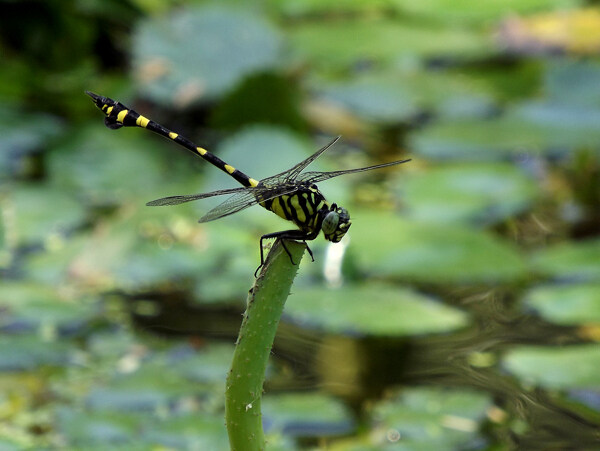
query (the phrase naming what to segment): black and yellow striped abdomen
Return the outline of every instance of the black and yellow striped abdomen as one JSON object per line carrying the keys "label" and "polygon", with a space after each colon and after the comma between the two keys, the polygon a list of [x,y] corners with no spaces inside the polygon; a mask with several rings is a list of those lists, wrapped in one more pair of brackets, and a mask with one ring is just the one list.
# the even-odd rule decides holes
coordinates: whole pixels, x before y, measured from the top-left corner
{"label": "black and yellow striped abdomen", "polygon": [[141,115],[135,111],[127,108],[126,106],[109,98],[105,97],[86,91],[86,92],[94,101],[99,109],[106,115],[105,124],[112,129],[116,129],[125,126],[131,126],[145,128],[169,139],[184,147],[193,153],[197,155],[228,174],[244,186],[249,187],[254,187],[258,185],[258,181],[248,176],[242,172],[236,169],[205,149],[196,145],[188,139]]}

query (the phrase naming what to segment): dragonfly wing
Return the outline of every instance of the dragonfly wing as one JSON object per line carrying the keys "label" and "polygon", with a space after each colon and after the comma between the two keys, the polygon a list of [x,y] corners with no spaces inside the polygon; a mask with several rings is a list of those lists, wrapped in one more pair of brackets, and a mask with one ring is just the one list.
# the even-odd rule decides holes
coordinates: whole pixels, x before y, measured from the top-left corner
{"label": "dragonfly wing", "polygon": [[297,181],[302,182],[317,183],[335,177],[342,175],[372,170],[405,163],[412,160],[408,159],[406,160],[401,160],[393,162],[376,165],[360,168],[345,170],[326,172],[315,172],[313,171],[304,173],[297,177]]}
{"label": "dragonfly wing", "polygon": [[291,193],[298,189],[296,185],[287,185],[274,188],[270,188],[262,186],[247,188],[242,188],[242,191],[237,193],[230,197],[220,204],[215,207],[203,216],[199,221],[201,223],[216,220],[235,213],[261,202],[264,202],[279,196]]}
{"label": "dragonfly wing", "polygon": [[238,188],[228,189],[205,193],[196,194],[188,195],[179,195],[166,197],[158,199],[151,201],[146,204],[148,206],[170,206],[197,200],[221,195],[241,193],[246,191],[249,189],[245,187]]}
{"label": "dragonfly wing", "polygon": [[265,178],[261,181],[266,185],[275,186],[288,182],[293,182],[304,169],[338,141],[342,137],[337,135],[337,137],[306,159],[287,170],[273,176]]}

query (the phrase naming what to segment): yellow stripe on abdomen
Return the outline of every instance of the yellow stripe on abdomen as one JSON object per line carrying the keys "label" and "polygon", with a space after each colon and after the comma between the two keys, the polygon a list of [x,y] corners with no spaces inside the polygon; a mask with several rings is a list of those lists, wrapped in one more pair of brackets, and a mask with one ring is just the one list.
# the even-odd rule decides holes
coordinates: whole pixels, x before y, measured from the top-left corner
{"label": "yellow stripe on abdomen", "polygon": [[117,122],[122,123],[123,123],[124,119],[127,115],[129,111],[127,110],[123,110],[119,112],[117,116]]}
{"label": "yellow stripe on abdomen", "polygon": [[136,122],[136,126],[137,125],[141,127],[146,128],[149,122],[149,119],[141,115],[137,118]]}

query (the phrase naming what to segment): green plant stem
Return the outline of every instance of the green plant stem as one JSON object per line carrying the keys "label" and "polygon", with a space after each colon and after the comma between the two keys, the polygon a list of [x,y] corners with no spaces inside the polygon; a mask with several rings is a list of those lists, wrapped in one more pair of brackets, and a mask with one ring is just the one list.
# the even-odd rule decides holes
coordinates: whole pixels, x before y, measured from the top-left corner
{"label": "green plant stem", "polygon": [[273,246],[260,273],[248,295],[247,306],[238,338],[231,368],[227,378],[225,415],[231,451],[246,451],[263,450],[265,446],[261,410],[261,400],[266,368],[276,332],[283,309],[305,248],[305,244],[286,240],[286,246],[289,250],[296,265],[293,264],[278,239]]}

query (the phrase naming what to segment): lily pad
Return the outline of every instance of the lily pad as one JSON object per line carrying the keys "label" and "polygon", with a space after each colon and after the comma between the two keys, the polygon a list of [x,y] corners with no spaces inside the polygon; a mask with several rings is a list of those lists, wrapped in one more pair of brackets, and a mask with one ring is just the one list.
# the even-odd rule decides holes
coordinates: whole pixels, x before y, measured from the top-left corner
{"label": "lily pad", "polygon": [[189,381],[175,369],[169,367],[162,355],[152,356],[133,372],[121,374],[116,374],[105,386],[94,386],[85,399],[85,403],[88,409],[99,412],[104,411],[155,412],[161,409],[175,412],[177,408],[177,401],[185,396],[202,393],[206,401],[209,395],[222,397],[222,392],[210,386],[200,385]]}
{"label": "lily pad", "polygon": [[17,105],[3,104],[0,108],[0,147],[2,151],[0,155],[0,180],[8,176],[27,174],[30,168],[27,168],[24,158],[27,154],[40,150],[46,146],[47,142],[62,132],[63,124],[56,118],[46,114],[21,112]]}
{"label": "lily pad", "polygon": [[489,395],[469,390],[451,390],[439,388],[409,388],[375,405],[372,414],[375,431],[369,435],[382,449],[420,450],[433,449],[437,450],[478,449],[484,445],[484,440],[479,433],[480,424],[485,418],[485,412],[493,405]]}
{"label": "lily pad", "polygon": [[135,446],[138,429],[143,420],[122,412],[101,413],[77,410],[72,408],[63,407],[58,409],[56,415],[58,428],[67,443],[72,447],[83,449],[116,449],[141,449]]}
{"label": "lily pad", "polygon": [[401,174],[402,180],[398,185],[403,204],[403,214],[414,220],[435,223],[463,223],[480,226],[490,225],[522,212],[532,205],[538,194],[537,185],[518,168],[510,164],[467,164],[442,166],[417,173]]}
{"label": "lily pad", "polygon": [[288,30],[288,35],[294,48],[299,55],[320,66],[339,69],[366,62],[393,63],[407,57],[416,57],[431,58],[441,56],[465,59],[492,55],[495,51],[490,36],[483,33],[469,30],[428,25],[418,25],[413,22],[403,22],[387,19],[368,19],[362,20],[351,19],[334,21],[328,20],[326,24],[316,21],[302,22]]}
{"label": "lily pad", "polygon": [[513,244],[485,232],[463,227],[407,221],[386,212],[353,211],[353,226],[350,230],[351,238],[350,250],[359,256],[359,263],[364,270],[385,277],[393,277],[434,284],[457,283],[461,284],[510,283],[522,280],[527,277],[528,273],[525,262]]}
{"label": "lily pad", "polygon": [[581,105],[591,107],[600,107],[600,92],[597,88],[600,75],[600,62],[592,60],[570,60],[566,58],[557,60],[551,59],[546,64],[547,68],[544,72],[544,85],[550,99],[553,103]]}
{"label": "lily pad", "polygon": [[355,429],[355,423],[347,407],[337,400],[327,395],[316,393],[304,393],[300,394],[290,394],[268,395],[262,399],[263,423],[266,431],[270,433],[277,431],[283,434],[296,437],[323,437],[349,434]]}
{"label": "lily pad", "polygon": [[484,161],[510,159],[521,159],[539,155],[552,156],[569,156],[575,151],[583,148],[600,149],[600,131],[596,125],[600,117],[600,110],[559,104],[530,102],[517,106],[501,117],[489,119],[465,119],[440,121],[412,134],[410,138],[410,146],[418,154],[431,159]]}
{"label": "lily pad", "polygon": [[532,258],[532,263],[534,270],[543,275],[561,281],[596,281],[600,280],[600,245],[600,239],[591,239],[577,242],[566,242],[551,246],[536,253]]}
{"label": "lily pad", "polygon": [[514,0],[479,2],[475,0],[462,0],[458,2],[451,0],[424,0],[417,2],[409,0],[374,0],[370,1],[358,0],[348,0],[332,2],[325,2],[317,0],[278,0],[271,3],[285,14],[290,16],[321,15],[336,13],[372,14],[377,13],[382,14],[390,11],[404,15],[411,15],[421,20],[433,20],[454,25],[462,23],[471,23],[476,25],[501,19],[508,16],[525,14],[544,10],[560,8],[568,9],[580,5],[578,0]]}
{"label": "lily pad", "polygon": [[232,361],[234,350],[234,345],[226,343],[213,343],[198,350],[188,346],[178,346],[168,352],[167,357],[168,366],[187,379],[196,383],[216,383],[220,385],[224,383]]}
{"label": "lily pad", "polygon": [[317,93],[320,99],[346,110],[363,120],[387,123],[408,122],[412,121],[424,112],[430,112],[438,116],[454,118],[465,117],[480,117],[489,115],[495,108],[495,101],[488,87],[479,80],[472,77],[445,72],[432,72],[422,68],[411,68],[401,69],[395,68],[371,71],[367,74],[354,76],[350,80],[333,82],[322,77],[315,77],[309,81],[311,90]]}
{"label": "lily pad", "polygon": [[596,283],[589,283],[587,284],[563,285],[546,285],[534,288],[525,295],[525,300],[526,304],[537,310],[542,317],[557,324],[569,326],[581,324],[600,323],[600,284]]}
{"label": "lily pad", "polygon": [[347,110],[364,120],[387,123],[402,122],[407,122],[417,116],[420,111],[417,95],[414,91],[398,82],[392,83],[387,83],[383,80],[369,79],[360,79],[326,86],[319,88],[319,94],[323,99]]}
{"label": "lily pad", "polygon": [[165,172],[160,161],[163,151],[166,159],[167,151],[160,148],[157,140],[152,140],[148,134],[140,130],[127,130],[112,131],[104,127],[101,122],[87,127],[83,127],[72,135],[68,141],[53,149],[49,157],[49,168],[56,186],[67,189],[84,200],[99,204],[117,203],[133,199],[141,201],[149,197],[148,193],[157,192],[158,187],[165,186]]}
{"label": "lily pad", "polygon": [[141,436],[141,441],[150,445],[154,445],[154,448],[163,447],[166,449],[176,449],[215,450],[228,449],[229,445],[229,441],[223,417],[223,414],[194,413],[185,415],[172,417],[151,426],[144,427]]}
{"label": "lily pad", "polygon": [[521,380],[525,384],[545,387],[553,389],[584,389],[589,388],[598,389],[600,385],[600,347],[596,344],[586,344],[561,347],[522,346],[511,350],[503,357],[503,366]]}
{"label": "lily pad", "polygon": [[14,211],[14,223],[15,244],[21,245],[44,244],[48,239],[64,236],[83,223],[86,217],[86,212],[84,208],[71,193],[65,190],[59,189],[45,185],[20,184],[12,186],[11,193],[2,202],[4,208]]}
{"label": "lily pad", "polygon": [[316,327],[330,333],[338,333],[367,335],[404,336],[420,334],[448,332],[465,326],[469,322],[466,314],[409,289],[385,285],[372,284],[367,286],[345,287],[338,289],[304,289],[295,293],[288,299],[284,315],[292,321],[305,327]]}
{"label": "lily pad", "polygon": [[568,9],[578,6],[580,2],[576,0],[499,0],[481,3],[476,0],[462,0],[458,2],[451,0],[427,0],[415,2],[408,0],[396,0],[395,4],[398,9],[405,13],[412,14],[421,18],[438,21],[454,25],[458,23],[470,23],[480,25],[487,22],[497,21],[504,18],[519,15],[530,14],[535,12],[560,8]]}
{"label": "lily pad", "polygon": [[0,308],[4,312],[0,321],[0,329],[13,332],[21,332],[25,331],[32,332],[42,327],[51,327],[63,333],[74,333],[99,315],[95,306],[87,300],[70,300],[58,293],[55,287],[31,283],[17,282],[5,282],[0,287]]}
{"label": "lily pad", "polygon": [[242,8],[236,9],[213,5],[187,8],[166,17],[158,17],[142,21],[134,34],[133,41],[134,73],[145,93],[158,103],[168,106],[184,106],[202,99],[213,99],[231,89],[246,76],[278,67],[282,51],[282,42],[278,32],[262,17]]}
{"label": "lily pad", "polygon": [[45,365],[61,366],[70,362],[70,354],[73,350],[72,345],[64,342],[44,340],[43,338],[33,335],[21,335],[19,336],[0,336],[0,372],[5,371],[26,371],[33,370]]}

